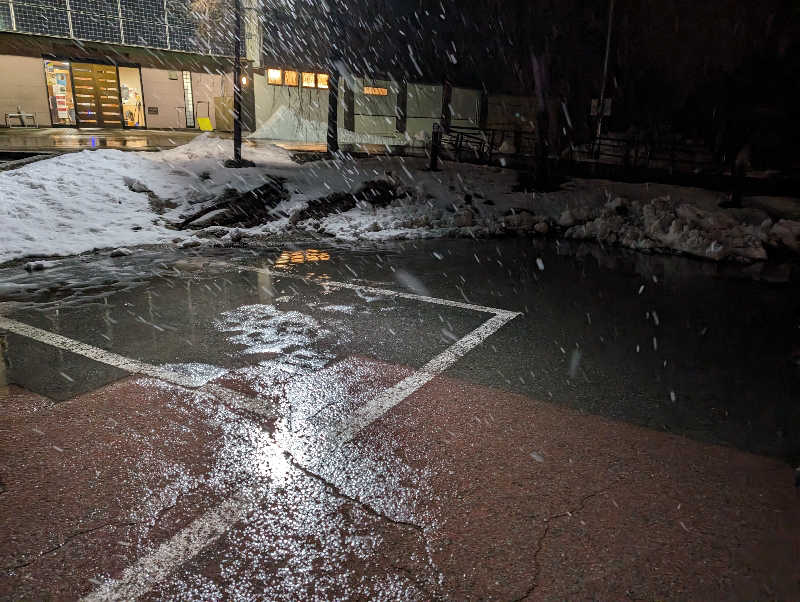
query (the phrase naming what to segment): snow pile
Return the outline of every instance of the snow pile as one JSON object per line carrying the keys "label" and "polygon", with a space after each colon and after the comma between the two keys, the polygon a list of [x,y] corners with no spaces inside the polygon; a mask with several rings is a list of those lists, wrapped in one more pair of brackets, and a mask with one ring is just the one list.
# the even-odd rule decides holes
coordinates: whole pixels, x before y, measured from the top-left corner
{"label": "snow pile", "polygon": [[[493,167],[443,162],[441,172],[427,172],[425,159],[387,157],[294,163],[287,151],[268,144],[246,143],[242,155],[256,164],[252,168],[226,169],[223,162],[231,156],[232,142],[205,134],[183,146],[157,153],[98,150],[63,155],[0,173],[0,263],[25,256],[69,255],[100,248],[116,249],[114,255],[125,255],[136,245],[173,243],[184,247],[238,243],[247,238],[261,239],[289,233],[351,241],[515,234],[556,235],[649,251],[678,252],[713,260],[765,260],[770,248],[800,253],[800,223],[755,206],[744,209],[719,209],[720,193],[676,186],[619,183],[599,180],[572,180],[559,190],[547,193],[516,192],[517,172]],[[227,228],[214,223],[220,200],[271,183],[284,187],[273,211],[265,211],[266,223],[247,228],[238,222]],[[196,214],[190,230],[179,230],[177,226]]]}
{"label": "snow pile", "polygon": [[162,242],[171,235],[162,225],[153,223],[154,215],[150,207],[147,195],[130,190],[124,180],[124,173],[136,173],[138,179],[145,181],[158,177],[159,169],[139,153],[126,153],[115,149],[67,154],[0,173],[0,222],[3,226],[0,241],[0,262],[27,255],[67,255],[101,247],[144,244]]}
{"label": "snow pile", "polygon": [[[188,143],[168,150],[148,154],[151,158],[169,163],[190,162],[200,161],[204,163],[211,161],[217,164],[231,158],[233,149],[231,140],[216,137],[208,132],[196,137]],[[245,144],[242,151],[244,157],[257,163],[275,165],[273,164],[292,165],[291,154],[284,149],[272,145],[256,147]]]}
{"label": "snow pile", "polygon": [[327,125],[321,122],[306,119],[287,106],[280,106],[273,115],[254,132],[249,137],[254,138],[278,140],[325,141],[327,134]]}
{"label": "snow pile", "polygon": [[[361,201],[347,211],[332,211],[330,215],[301,221],[293,219],[264,227],[262,231],[272,233],[292,227],[312,233],[346,241],[427,238],[459,236],[483,237],[512,233],[531,235],[561,235],[569,239],[586,240],[651,252],[674,252],[715,261],[730,260],[746,262],[768,259],[768,248],[800,252],[800,222],[782,219],[775,224],[765,212],[755,207],[740,209],[722,209],[718,205],[725,195],[711,191],[666,185],[630,184],[591,180],[574,180],[561,190],[537,194],[513,192],[513,172],[485,167],[448,164],[438,175],[427,172],[413,160],[401,160],[400,169],[385,169],[394,166],[391,159],[383,161],[384,176],[398,187],[395,197],[386,207]],[[632,198],[618,196],[618,192],[629,194]],[[357,195],[358,187],[349,192]]]}
{"label": "snow pile", "polygon": [[[617,197],[607,203],[601,211],[590,214],[584,223],[570,226],[565,233],[566,238],[597,241],[642,250],[670,250],[708,259],[764,260],[768,257],[764,245],[769,239],[771,221],[767,218],[762,224],[754,225],[740,222],[730,213],[722,211],[710,211],[687,204],[676,204],[668,197],[656,198],[644,203]],[[569,215],[563,215],[561,223],[570,222]]]}
{"label": "snow pile", "polygon": [[296,167],[285,150],[272,146],[255,148],[245,147],[242,154],[257,164],[254,168],[232,170],[224,168],[223,161],[232,154],[232,143],[206,134],[181,147],[156,153],[119,151],[103,149],[66,154],[0,173],[0,223],[2,230],[0,241],[0,263],[21,257],[35,255],[70,255],[95,249],[172,242],[186,237],[168,227],[186,205],[214,198],[226,188],[248,190],[264,183],[265,165],[288,168]]}
{"label": "snow pile", "polygon": [[[254,132],[248,138],[257,139],[314,142],[324,142],[327,138],[327,122],[323,122],[306,119],[293,109],[282,104],[273,115]],[[338,133],[340,143],[391,145],[402,144],[406,142],[406,138],[399,134],[395,137],[353,132],[342,128]]]}

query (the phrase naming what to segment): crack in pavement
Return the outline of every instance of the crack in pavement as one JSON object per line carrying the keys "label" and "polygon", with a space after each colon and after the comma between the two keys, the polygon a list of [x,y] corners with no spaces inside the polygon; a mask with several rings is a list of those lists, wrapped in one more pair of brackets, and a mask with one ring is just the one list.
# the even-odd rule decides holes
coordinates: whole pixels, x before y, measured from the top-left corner
{"label": "crack in pavement", "polygon": [[514,599],[513,602],[521,602],[531,596],[535,591],[538,585],[538,579],[541,568],[539,561],[539,556],[543,548],[544,542],[554,521],[564,517],[571,516],[585,509],[587,502],[592,499],[609,491],[611,487],[606,488],[587,494],[581,498],[580,502],[576,508],[544,518],[545,527],[537,542],[537,547],[533,556],[533,560],[535,567],[532,583],[530,587],[519,597]]}
{"label": "crack in pavement", "polygon": [[[427,556],[426,561],[430,569],[435,573],[441,574],[433,561],[429,541],[422,526],[412,522],[395,519],[371,506],[371,505],[345,493],[339,486],[304,466],[288,451],[284,449],[284,455],[292,466],[308,477],[319,482],[326,488],[332,492],[334,496],[362,509],[366,514],[399,527],[413,530],[423,542]],[[407,574],[412,582],[426,595],[428,600],[441,599],[441,596],[430,591],[427,586],[414,576],[412,570],[406,567],[394,566],[400,571]]]}
{"label": "crack in pavement", "polygon": [[412,529],[424,536],[424,531],[423,527],[415,523],[395,519],[380,511],[374,508],[369,504],[347,494],[338,486],[321,475],[310,470],[298,462],[290,452],[284,449],[284,454],[289,462],[293,466],[307,476],[322,483],[325,487],[331,490],[335,496],[345,500],[359,507],[368,514],[376,518],[389,522],[398,526]]}
{"label": "crack in pavement", "polygon": [[78,531],[70,535],[57,545],[41,552],[29,561],[1,568],[5,571],[11,571],[28,566],[38,561],[45,556],[57,551],[76,538],[111,526],[115,527],[132,526],[140,523],[134,521],[130,522],[107,522],[95,527]]}
{"label": "crack in pavement", "polygon": [[150,526],[155,527],[161,520],[164,514],[177,507],[183,497],[192,494],[198,494],[200,487],[199,485],[190,489],[179,491],[175,497],[174,503],[170,505],[162,507],[156,514],[152,520]]}

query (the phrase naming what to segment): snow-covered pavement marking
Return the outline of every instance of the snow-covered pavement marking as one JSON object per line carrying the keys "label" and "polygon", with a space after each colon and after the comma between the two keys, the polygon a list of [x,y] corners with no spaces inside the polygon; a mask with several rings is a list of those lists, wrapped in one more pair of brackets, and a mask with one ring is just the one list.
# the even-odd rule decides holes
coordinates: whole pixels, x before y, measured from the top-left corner
{"label": "snow-covered pavement marking", "polygon": [[267,413],[258,401],[221,386],[201,384],[190,378],[138,360],[133,359],[45,330],[14,320],[0,316],[0,329],[70,352],[100,363],[134,374],[146,375],[184,388],[195,389],[199,388],[217,397],[223,397],[242,409],[261,414]]}
{"label": "snow-covered pavement marking", "polygon": [[244,519],[250,510],[256,507],[253,503],[231,497],[206,513],[125,570],[119,578],[111,580],[81,599],[81,602],[97,602],[115,600],[135,600],[148,592],[157,584],[161,582],[185,562],[195,556],[226,533],[238,522]]}

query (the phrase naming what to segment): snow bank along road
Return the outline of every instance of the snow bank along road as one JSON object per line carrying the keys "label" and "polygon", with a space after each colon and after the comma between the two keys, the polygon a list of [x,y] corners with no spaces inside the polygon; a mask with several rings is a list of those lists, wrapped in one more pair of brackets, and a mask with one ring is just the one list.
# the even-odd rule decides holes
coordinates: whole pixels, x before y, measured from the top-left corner
{"label": "snow bank along road", "polygon": [[423,599],[620,597],[624,594],[663,598],[774,597],[797,597],[798,509],[788,481],[791,468],[777,460],[567,409],[459,375],[459,365],[509,341],[524,323],[521,312],[417,292],[427,287],[408,272],[389,288],[380,271],[345,281],[313,263],[296,270],[268,269],[259,260],[220,256],[177,257],[145,287],[60,308],[24,307],[0,317],[9,376],[1,422],[3,596],[14,598],[154,599],[159,598],[352,598]]}
{"label": "snow bank along road", "polygon": [[[295,163],[286,150],[263,143],[246,146],[243,153],[257,165],[244,169],[226,169],[222,164],[230,154],[230,142],[202,134],[189,143],[164,152],[144,153],[103,150],[68,154],[0,173],[0,196],[10,201],[0,204],[0,221],[4,234],[0,242],[0,263],[29,256],[62,256],[94,250],[148,244],[195,246],[240,243],[248,238],[267,239],[287,233],[352,242],[455,237],[486,237],[512,233],[534,236],[557,235],[576,240],[589,240],[649,252],[677,252],[713,261],[759,262],[772,255],[800,253],[800,224],[796,200],[750,198],[743,209],[722,210],[718,205],[725,195],[717,192],[673,186],[617,183],[599,180],[572,180],[553,193],[517,192],[517,173],[511,170],[446,162],[439,173],[426,172],[423,160],[396,157]],[[285,183],[285,196],[266,220],[240,228],[215,225],[210,214],[187,230],[174,229],[188,217],[211,209],[227,188],[245,192],[271,182],[272,176]],[[338,193],[357,194],[368,181],[390,181],[397,194],[379,207],[366,202],[324,215],[304,213],[313,201]]]}

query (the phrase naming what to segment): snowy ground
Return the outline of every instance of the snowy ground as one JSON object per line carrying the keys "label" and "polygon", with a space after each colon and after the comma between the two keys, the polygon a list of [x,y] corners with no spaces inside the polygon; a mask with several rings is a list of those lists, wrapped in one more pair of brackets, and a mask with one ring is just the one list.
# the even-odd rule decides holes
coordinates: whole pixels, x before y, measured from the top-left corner
{"label": "snowy ground", "polygon": [[[181,147],[153,154],[104,150],[68,154],[0,173],[1,263],[27,256],[69,255],[97,249],[160,243],[185,245],[220,244],[249,237],[262,238],[286,233],[334,238],[345,241],[497,235],[508,233],[563,236],[570,239],[591,240],[649,251],[678,252],[707,259],[762,260],[777,249],[799,252],[800,222],[784,219],[765,202],[740,210],[720,210],[721,193],[664,185],[628,184],[597,180],[572,180],[557,192],[540,194],[513,192],[517,173],[499,168],[447,163],[440,172],[426,172],[424,160],[397,157],[295,164],[286,150],[264,144],[245,145],[244,156],[257,164],[253,168],[227,169],[222,162],[231,156],[231,142],[204,135]],[[265,183],[270,175],[284,177],[291,196],[276,208],[276,220],[246,230],[211,227],[195,231],[178,230],[173,226],[195,210],[203,208],[227,188],[246,191]],[[356,192],[366,181],[389,178],[398,185],[399,198],[383,209],[364,204],[345,212],[299,222],[296,218],[309,201],[337,192]],[[799,207],[800,201],[784,199],[782,206]]]}

